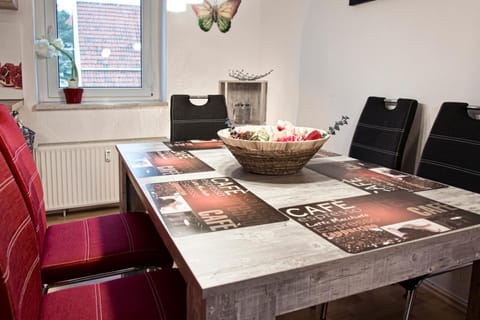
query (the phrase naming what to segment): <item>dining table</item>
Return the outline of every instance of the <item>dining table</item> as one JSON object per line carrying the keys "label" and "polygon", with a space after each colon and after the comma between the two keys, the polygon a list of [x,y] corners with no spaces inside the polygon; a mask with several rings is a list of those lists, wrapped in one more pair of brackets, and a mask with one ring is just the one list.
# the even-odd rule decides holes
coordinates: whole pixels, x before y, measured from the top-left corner
{"label": "dining table", "polygon": [[322,149],[297,173],[286,175],[264,175],[247,172],[224,145],[217,141],[195,141],[174,144],[160,139],[142,143],[117,144],[120,161],[120,205],[122,210],[147,212],[186,282],[187,320],[273,320],[276,316],[421,276],[439,273],[468,265],[473,266],[466,320],[480,320],[480,194],[355,159]]}

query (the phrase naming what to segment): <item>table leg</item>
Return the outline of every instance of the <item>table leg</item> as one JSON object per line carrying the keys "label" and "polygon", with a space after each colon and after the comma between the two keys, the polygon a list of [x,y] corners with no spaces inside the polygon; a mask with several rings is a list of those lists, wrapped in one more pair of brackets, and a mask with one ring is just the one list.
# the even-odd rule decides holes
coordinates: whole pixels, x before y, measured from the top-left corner
{"label": "table leg", "polygon": [[187,283],[187,320],[206,320],[206,311],[205,302],[202,298],[202,295],[200,290],[195,284]]}
{"label": "table leg", "polygon": [[234,293],[224,293],[202,300],[200,291],[192,290],[187,289],[187,320],[245,320],[249,319],[264,320],[276,320],[275,307],[275,296],[271,295],[265,290],[259,291],[241,290]]}
{"label": "table leg", "polygon": [[120,197],[119,201],[120,211],[122,212],[126,212],[127,210],[128,205],[127,192],[127,182],[128,178],[125,166],[123,160],[120,160],[119,167],[119,189],[120,187],[119,193]]}
{"label": "table leg", "polygon": [[472,272],[470,288],[469,301],[467,311],[466,320],[476,320],[480,319],[480,260],[476,260],[478,261],[474,261],[472,268]]}
{"label": "table leg", "polygon": [[145,211],[145,207],[142,203],[136,191],[128,174],[127,168],[123,161],[120,161],[119,169],[120,195],[120,211],[124,212]]}

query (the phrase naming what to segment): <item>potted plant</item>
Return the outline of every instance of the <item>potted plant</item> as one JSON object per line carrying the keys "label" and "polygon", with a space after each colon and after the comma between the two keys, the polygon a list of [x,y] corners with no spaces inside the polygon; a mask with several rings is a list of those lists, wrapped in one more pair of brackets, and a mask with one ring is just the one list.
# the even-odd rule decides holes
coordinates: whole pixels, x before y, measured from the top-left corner
{"label": "potted plant", "polygon": [[65,96],[67,104],[76,103],[81,103],[82,99],[83,92],[83,88],[78,88],[78,70],[75,62],[71,54],[64,49],[64,45],[62,39],[58,38],[54,40],[50,40],[43,38],[35,41],[35,50],[38,56],[45,58],[49,58],[56,57],[63,55],[70,61],[71,65],[71,69],[70,76],[68,80],[68,87],[63,89]]}

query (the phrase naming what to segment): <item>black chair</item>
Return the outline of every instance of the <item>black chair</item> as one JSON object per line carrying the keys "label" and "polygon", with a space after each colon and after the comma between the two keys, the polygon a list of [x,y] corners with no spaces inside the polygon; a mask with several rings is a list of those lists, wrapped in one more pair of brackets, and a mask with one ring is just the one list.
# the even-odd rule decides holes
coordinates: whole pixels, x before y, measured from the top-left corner
{"label": "black chair", "polygon": [[[402,162],[408,135],[412,126],[418,104],[416,100],[410,99],[406,99],[390,100],[383,97],[377,97],[369,96],[361,114],[352,140],[349,156],[368,162],[376,164],[393,169],[400,170],[402,166]],[[410,289],[419,285],[417,278],[401,283],[407,289],[407,293],[416,293]],[[328,303],[321,304],[320,317],[321,320],[327,320],[327,315]]]}
{"label": "black chair", "polygon": [[424,148],[417,173],[417,175],[430,179],[479,193],[480,189],[480,123],[478,115],[480,114],[480,107],[470,106],[466,103],[452,102],[445,102],[442,106],[435,121],[428,139]]}
{"label": "black chair", "polygon": [[[191,139],[205,140],[218,139],[217,131],[227,127],[226,120],[228,116],[226,103],[224,95],[193,96],[187,95],[172,95],[170,106],[171,107],[170,114],[171,123],[170,142],[193,140]],[[191,99],[207,99],[206,103],[202,105],[197,105],[192,103]]]}
{"label": "black chair", "polygon": [[[447,102],[443,103],[434,123],[424,149],[416,175],[474,192],[480,193],[480,107],[457,102]],[[416,292],[422,281],[429,277],[440,274],[439,273],[425,275],[399,283],[407,290],[406,297],[406,305],[403,319],[409,320]]]}
{"label": "black chair", "polygon": [[[417,175],[440,182],[475,192],[480,193],[480,106],[471,106],[466,103],[446,102],[442,106],[438,114],[424,148],[417,173]],[[406,290],[406,299],[403,319],[408,320],[410,317],[417,289],[426,278],[440,274],[440,273],[426,275],[400,282]],[[321,320],[326,319],[326,303],[322,309]]]}
{"label": "black chair", "polygon": [[349,156],[357,159],[376,164],[393,169],[400,170],[407,140],[415,115],[418,104],[416,100],[408,99],[389,100],[382,97],[369,97],[359,119],[352,141]]}

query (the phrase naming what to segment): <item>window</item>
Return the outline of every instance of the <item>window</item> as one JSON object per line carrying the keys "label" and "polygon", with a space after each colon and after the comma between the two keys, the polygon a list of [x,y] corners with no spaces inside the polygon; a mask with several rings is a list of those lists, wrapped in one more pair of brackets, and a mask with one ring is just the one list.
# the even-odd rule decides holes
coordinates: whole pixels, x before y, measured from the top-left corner
{"label": "window", "polygon": [[[50,39],[61,38],[64,43],[64,50],[70,53],[74,59],[78,69],[80,86],[84,88],[83,101],[120,101],[162,100],[163,47],[162,1],[156,0],[42,0],[37,7],[36,16],[37,38],[48,36]],[[70,60],[61,55],[58,59],[37,59],[37,81],[40,102],[64,101],[62,89],[67,86],[71,70]]]}

